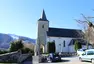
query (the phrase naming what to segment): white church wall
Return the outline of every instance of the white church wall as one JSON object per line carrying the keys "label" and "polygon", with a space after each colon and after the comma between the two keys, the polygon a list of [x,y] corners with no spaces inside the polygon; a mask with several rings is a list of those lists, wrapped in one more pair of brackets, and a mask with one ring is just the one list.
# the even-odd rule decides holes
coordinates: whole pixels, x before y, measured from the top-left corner
{"label": "white church wall", "polygon": [[[55,41],[56,48],[56,52],[76,52],[74,48],[74,45],[71,45],[69,46],[70,41],[75,38],[71,38],[61,37],[47,37],[47,42],[50,42]],[[85,49],[86,49],[86,45],[82,45],[82,48]],[[90,46],[89,44],[89,49],[92,48],[91,44]],[[64,40],[65,42],[65,47],[63,46],[64,44]]]}
{"label": "white church wall", "polygon": [[[70,38],[58,37],[48,37],[47,40],[47,42],[50,42],[55,41],[56,47],[56,52],[69,52],[69,45],[70,41],[74,38]],[[64,40],[65,42],[65,48],[64,45]]]}
{"label": "white church wall", "polygon": [[[69,52],[76,52],[74,48],[74,45],[70,45],[69,48]],[[86,45],[82,45],[82,49],[86,49],[87,48]],[[93,47],[90,45],[87,47],[90,49]]]}
{"label": "white church wall", "polygon": [[69,48],[69,52],[75,52],[74,45],[70,45]]}
{"label": "white church wall", "polygon": [[[82,45],[82,49],[86,49],[87,47],[86,45]],[[93,47],[90,45],[88,47],[90,49]]]}

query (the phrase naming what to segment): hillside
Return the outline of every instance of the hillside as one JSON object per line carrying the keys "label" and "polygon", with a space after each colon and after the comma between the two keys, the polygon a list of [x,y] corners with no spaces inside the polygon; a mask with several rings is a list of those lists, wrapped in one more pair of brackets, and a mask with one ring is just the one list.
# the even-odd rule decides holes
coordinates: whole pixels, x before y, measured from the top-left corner
{"label": "hillside", "polygon": [[6,34],[0,33],[0,49],[8,49],[10,45],[10,42],[15,40],[18,39],[22,39],[25,43],[29,44],[27,43],[31,44],[30,43],[33,45],[35,45],[35,41],[37,40],[33,39],[23,36],[19,36],[14,34]]}

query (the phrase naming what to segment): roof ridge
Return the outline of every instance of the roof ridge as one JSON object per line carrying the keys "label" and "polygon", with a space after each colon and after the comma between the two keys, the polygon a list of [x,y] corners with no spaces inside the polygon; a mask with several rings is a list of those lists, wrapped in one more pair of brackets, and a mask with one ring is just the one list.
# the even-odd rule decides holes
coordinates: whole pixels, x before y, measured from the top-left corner
{"label": "roof ridge", "polygon": [[64,28],[60,28],[50,27],[48,28],[60,29],[72,30],[76,30],[83,31],[79,29],[74,29]]}

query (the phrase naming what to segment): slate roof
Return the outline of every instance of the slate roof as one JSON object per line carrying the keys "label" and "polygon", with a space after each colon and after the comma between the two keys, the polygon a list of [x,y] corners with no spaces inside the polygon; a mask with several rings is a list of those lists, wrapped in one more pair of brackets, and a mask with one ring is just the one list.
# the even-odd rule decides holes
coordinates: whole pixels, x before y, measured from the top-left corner
{"label": "slate roof", "polygon": [[49,31],[47,32],[47,36],[58,37],[64,37],[77,38],[82,38],[83,36],[83,32],[81,30],[73,29],[69,29],[57,28],[49,28]]}
{"label": "slate roof", "polygon": [[[83,44],[81,45],[86,45],[87,42],[85,40],[81,39],[72,39],[69,44],[69,46],[72,45],[74,45],[76,40],[77,41],[79,41],[77,42]],[[90,42],[89,45],[91,45]]]}
{"label": "slate roof", "polygon": [[45,11],[43,10],[41,17],[38,21],[48,21],[46,17]]}

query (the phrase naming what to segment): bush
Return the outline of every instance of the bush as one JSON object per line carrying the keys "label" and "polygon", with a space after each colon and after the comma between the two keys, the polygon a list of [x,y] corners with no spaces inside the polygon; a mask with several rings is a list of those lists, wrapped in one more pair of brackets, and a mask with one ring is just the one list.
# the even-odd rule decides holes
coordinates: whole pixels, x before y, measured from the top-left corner
{"label": "bush", "polygon": [[76,51],[81,48],[82,48],[82,47],[81,43],[78,43],[78,41],[75,41],[74,47],[75,51]]}
{"label": "bush", "polygon": [[22,48],[21,50],[22,54],[29,53],[35,54],[34,53],[34,51],[28,48]]}
{"label": "bush", "polygon": [[0,54],[4,54],[9,52],[10,51],[4,50],[0,50]]}
{"label": "bush", "polygon": [[22,42],[22,40],[18,40],[18,41],[11,42],[9,50],[11,52],[16,51],[23,48],[24,46]]}

